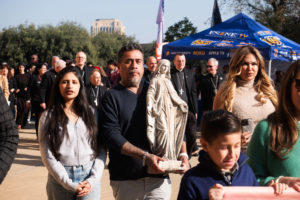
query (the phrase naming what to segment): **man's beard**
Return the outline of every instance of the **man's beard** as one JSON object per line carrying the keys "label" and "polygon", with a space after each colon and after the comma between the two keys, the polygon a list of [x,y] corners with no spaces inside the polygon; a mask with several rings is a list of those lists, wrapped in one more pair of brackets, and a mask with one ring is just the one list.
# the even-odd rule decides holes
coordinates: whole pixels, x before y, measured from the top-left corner
{"label": "man's beard", "polygon": [[134,73],[138,73],[138,75],[140,75],[140,72],[134,69],[133,69],[129,71],[127,79],[125,79],[121,80],[122,85],[126,87],[138,87],[140,83],[141,79],[141,77],[140,76],[131,76],[133,72]]}
{"label": "man's beard", "polygon": [[128,78],[127,85],[129,87],[137,87],[139,84],[141,80],[141,78],[137,77],[133,77],[129,79]]}

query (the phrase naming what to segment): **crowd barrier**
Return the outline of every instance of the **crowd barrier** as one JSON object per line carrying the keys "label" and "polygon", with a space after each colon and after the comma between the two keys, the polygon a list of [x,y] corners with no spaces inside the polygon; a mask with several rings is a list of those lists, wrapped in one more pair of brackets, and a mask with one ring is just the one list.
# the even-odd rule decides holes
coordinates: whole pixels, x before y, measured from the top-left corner
{"label": "crowd barrier", "polygon": [[223,199],[226,200],[261,200],[259,199],[268,200],[300,200],[300,193],[296,191],[292,188],[287,188],[289,189],[285,190],[283,194],[279,195],[275,195],[274,192],[274,188],[272,187],[243,187],[236,186],[232,187],[224,187],[224,195]]}

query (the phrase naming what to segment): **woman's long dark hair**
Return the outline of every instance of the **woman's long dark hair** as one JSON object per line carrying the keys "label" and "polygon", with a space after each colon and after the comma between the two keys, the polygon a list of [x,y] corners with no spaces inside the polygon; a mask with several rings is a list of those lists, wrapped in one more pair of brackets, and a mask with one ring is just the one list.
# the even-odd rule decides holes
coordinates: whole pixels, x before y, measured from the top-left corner
{"label": "woman's long dark hair", "polygon": [[50,101],[48,109],[49,119],[47,119],[48,126],[47,127],[47,133],[49,137],[49,145],[50,149],[58,161],[60,156],[58,151],[62,142],[62,138],[59,133],[61,128],[63,134],[68,136],[67,127],[68,120],[69,120],[64,111],[65,103],[63,98],[60,92],[59,87],[60,82],[64,76],[68,73],[74,73],[78,79],[80,83],[80,89],[78,95],[75,99],[72,106],[74,111],[78,116],[82,118],[87,128],[89,133],[89,137],[88,139],[95,156],[96,157],[98,151],[97,142],[97,124],[92,110],[88,103],[85,90],[84,85],[79,72],[75,67],[67,67],[58,73],[53,85],[51,93]]}
{"label": "woman's long dark hair", "polygon": [[271,124],[270,147],[274,153],[276,157],[280,159],[284,159],[284,156],[288,154],[295,144],[297,143],[298,139],[297,114],[297,110],[294,105],[291,98],[291,86],[293,82],[294,82],[298,72],[300,72],[300,61],[296,61],[290,66],[285,75],[282,81],[279,96],[279,102],[278,106],[276,110],[273,114],[269,115],[268,120]]}

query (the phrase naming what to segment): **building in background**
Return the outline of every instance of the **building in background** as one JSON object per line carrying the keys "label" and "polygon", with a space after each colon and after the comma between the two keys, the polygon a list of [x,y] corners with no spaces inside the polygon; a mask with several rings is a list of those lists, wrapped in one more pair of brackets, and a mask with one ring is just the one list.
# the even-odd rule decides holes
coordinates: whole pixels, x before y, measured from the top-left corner
{"label": "building in background", "polygon": [[96,36],[101,31],[109,33],[118,32],[121,34],[125,34],[125,27],[120,20],[116,19],[96,19],[93,23],[92,27],[91,28],[91,34],[92,36]]}

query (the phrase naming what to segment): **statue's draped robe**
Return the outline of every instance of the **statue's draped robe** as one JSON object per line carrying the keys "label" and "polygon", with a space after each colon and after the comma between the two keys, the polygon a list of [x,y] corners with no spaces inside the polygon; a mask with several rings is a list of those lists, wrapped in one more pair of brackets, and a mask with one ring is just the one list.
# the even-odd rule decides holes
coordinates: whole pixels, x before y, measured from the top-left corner
{"label": "statue's draped robe", "polygon": [[169,160],[177,160],[179,155],[184,135],[187,118],[187,113],[188,111],[186,103],[178,96],[170,80],[163,76],[158,75],[151,80],[147,95],[147,134],[151,149],[154,154]]}

